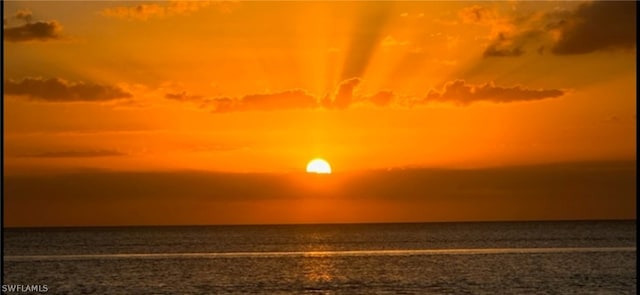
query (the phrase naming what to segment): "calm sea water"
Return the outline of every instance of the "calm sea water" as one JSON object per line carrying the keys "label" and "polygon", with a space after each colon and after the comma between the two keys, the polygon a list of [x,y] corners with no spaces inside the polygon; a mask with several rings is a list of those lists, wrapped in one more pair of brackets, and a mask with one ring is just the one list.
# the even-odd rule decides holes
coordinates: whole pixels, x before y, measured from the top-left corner
{"label": "calm sea water", "polygon": [[46,285],[49,294],[636,294],[636,221],[594,221],[587,222],[436,223],[408,224],[298,225],[167,227],[4,229],[4,252],[3,285]]}

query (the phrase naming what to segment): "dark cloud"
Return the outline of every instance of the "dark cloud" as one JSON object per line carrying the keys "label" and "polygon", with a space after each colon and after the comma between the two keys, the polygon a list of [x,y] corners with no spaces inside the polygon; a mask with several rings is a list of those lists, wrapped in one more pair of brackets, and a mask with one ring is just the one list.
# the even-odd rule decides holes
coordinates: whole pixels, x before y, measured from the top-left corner
{"label": "dark cloud", "polygon": [[[296,202],[305,199],[340,200],[361,204],[363,208],[381,202],[405,205],[414,208],[412,218],[426,221],[434,219],[433,213],[443,210],[455,220],[564,219],[635,218],[636,186],[636,161],[623,162],[593,162],[473,169],[396,169],[388,171],[374,171],[345,175],[336,174],[328,177],[302,174],[234,174],[178,171],[168,172],[121,172],[95,171],[50,175],[5,175],[3,190],[5,209],[5,222],[15,227],[21,221],[47,220],[49,227],[66,222],[76,224],[93,222],[84,215],[76,215],[68,208],[79,208],[93,214],[102,214],[103,220],[133,224],[138,222],[167,224],[204,223],[211,219],[191,220],[189,214],[174,214],[177,207],[193,213],[203,206],[207,207],[208,215],[227,214],[225,205],[252,202],[260,208],[260,202],[279,200]],[[138,219],[139,214],[150,210],[159,214],[146,220]],[[250,213],[257,214],[259,209],[254,209]],[[283,213],[291,208],[282,208]]]}
{"label": "dark cloud", "polygon": [[476,85],[468,84],[462,80],[455,81],[446,83],[441,91],[437,91],[433,90],[428,93],[422,102],[439,101],[451,102],[462,105],[465,105],[480,101],[487,101],[497,103],[505,103],[521,101],[530,101],[546,99],[558,97],[564,95],[565,91],[554,89],[542,89],[538,90],[522,88],[521,86],[507,87],[503,87],[497,86],[492,83],[487,83],[483,85]]}
{"label": "dark cloud", "polygon": [[[635,190],[635,176],[636,170],[634,161],[620,162],[586,162],[470,169],[452,169],[414,168],[371,171],[346,176],[347,185],[337,186],[333,190],[317,192],[316,197],[367,199],[375,198],[390,199],[440,199],[450,197],[462,197],[486,196],[487,192],[515,198],[522,196],[516,192],[534,191],[539,192],[559,190],[582,190],[598,187],[603,198],[610,192]],[[95,199],[161,198],[178,199],[184,196],[190,196],[198,199],[236,201],[268,199],[300,199],[305,187],[291,180],[301,177],[317,178],[319,182],[331,182],[330,178],[305,174],[233,173],[186,171],[149,172],[82,171],[77,173],[68,173],[53,175],[6,175],[5,196],[13,198],[29,197],[36,198],[88,198],[87,191],[93,191],[90,198]],[[328,177],[340,178],[340,174]]]}
{"label": "dark cloud", "polygon": [[[490,198],[495,197],[507,199],[512,198],[516,199],[529,197],[533,199],[547,197],[549,201],[567,191],[582,192],[573,197],[586,198],[590,190],[604,200],[609,188],[614,195],[621,191],[628,198],[635,194],[635,179],[636,170],[634,161],[585,162],[514,166],[468,169],[424,169],[418,168],[393,170],[384,172],[366,174],[350,182],[349,186],[345,186],[345,196],[364,198],[371,197],[389,199],[446,199],[451,198],[458,199]],[[617,184],[621,187],[614,188]],[[555,195],[551,198],[548,194]]]}
{"label": "dark cloud", "polygon": [[[297,193],[291,191],[294,187],[288,178],[278,174],[250,173],[225,173],[184,171],[162,172],[137,172],[81,171],[83,172],[51,175],[28,176],[24,175],[12,177],[11,185],[5,187],[5,195],[10,194],[15,198],[26,197],[45,197],[66,199],[87,198],[98,200],[139,198],[144,199],[162,199],[166,198],[178,200],[183,196],[198,199],[237,201],[282,198],[298,198]],[[39,187],[28,187],[35,185]],[[46,191],[50,193],[41,194]]]}
{"label": "dark cloud", "polygon": [[58,22],[54,21],[45,22],[39,21],[40,22],[30,23],[15,27],[4,27],[4,41],[15,42],[40,41],[47,41],[60,39],[62,28]]}
{"label": "dark cloud", "polygon": [[79,158],[92,157],[100,157],[123,156],[127,154],[114,150],[95,150],[77,151],[66,151],[46,152],[35,154],[23,155],[23,157],[51,158],[74,158],[81,157]]}
{"label": "dark cloud", "polygon": [[550,50],[555,54],[561,55],[578,54],[584,54],[600,50],[621,49],[632,49],[636,47],[636,1],[596,1],[582,4],[581,4],[569,18],[562,22],[559,26],[560,37]]}
{"label": "dark cloud", "polygon": [[636,45],[636,1],[594,1],[581,4],[574,10],[556,10],[544,13],[516,14],[510,17],[498,15],[496,11],[487,8],[476,6],[465,8],[459,14],[460,18],[466,23],[490,26],[492,30],[491,40],[483,53],[483,57],[515,57],[523,55],[530,49],[540,54],[544,53],[544,48],[549,48],[552,54],[563,55],[584,54],[604,50],[617,50],[634,49]]}
{"label": "dark cloud", "polygon": [[34,100],[50,102],[93,102],[106,101],[124,98],[132,98],[131,94],[116,86],[104,85],[80,82],[81,83],[73,83],[57,78],[41,79],[43,78],[26,78],[21,81],[16,81],[5,78],[4,85],[4,95],[12,95],[25,96]]}
{"label": "dark cloud", "polygon": [[205,104],[213,107],[214,112],[250,111],[261,111],[316,108],[318,105],[316,98],[302,90],[290,90],[282,92],[269,94],[257,94],[249,95],[236,99],[223,97],[219,98],[205,100]]}
{"label": "dark cloud", "polygon": [[10,42],[48,41],[61,39],[62,26],[56,21],[42,21],[32,22],[33,16],[31,11],[27,10],[20,10],[12,17],[25,23],[18,26],[8,27],[8,20],[4,19],[3,28],[4,40]]}

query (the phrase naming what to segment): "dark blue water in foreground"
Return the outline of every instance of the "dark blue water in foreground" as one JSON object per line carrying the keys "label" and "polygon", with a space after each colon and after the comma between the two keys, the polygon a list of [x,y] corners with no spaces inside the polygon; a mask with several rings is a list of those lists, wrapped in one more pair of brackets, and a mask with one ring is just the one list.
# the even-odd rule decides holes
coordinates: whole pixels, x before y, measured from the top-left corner
{"label": "dark blue water in foreground", "polygon": [[543,222],[392,224],[244,226],[80,228],[34,229],[4,229],[4,284],[46,285],[49,294],[636,294],[636,221],[594,221],[590,222]]}

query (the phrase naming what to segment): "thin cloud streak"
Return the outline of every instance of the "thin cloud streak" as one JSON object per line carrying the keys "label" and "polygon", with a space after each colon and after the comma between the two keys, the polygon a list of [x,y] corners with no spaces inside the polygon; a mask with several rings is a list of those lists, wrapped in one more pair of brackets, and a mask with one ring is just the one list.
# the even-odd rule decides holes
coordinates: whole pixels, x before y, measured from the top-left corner
{"label": "thin cloud streak", "polygon": [[441,91],[431,90],[421,103],[425,103],[435,101],[451,102],[460,105],[466,105],[477,102],[482,101],[497,103],[508,103],[520,101],[533,101],[560,97],[565,94],[565,91],[556,89],[528,89],[520,86],[506,87],[497,86],[492,82],[481,85],[468,84],[462,80],[445,83]]}
{"label": "thin cloud streak", "polygon": [[4,94],[9,95],[24,96],[36,101],[63,103],[64,102],[101,102],[132,97],[132,94],[116,86],[96,84],[92,83],[82,82],[73,83],[59,78],[24,78],[23,80],[17,81],[9,79],[5,79],[4,84]]}
{"label": "thin cloud streak", "polygon": [[125,156],[126,154],[119,151],[113,150],[89,150],[83,151],[71,150],[69,151],[56,151],[21,155],[21,157],[46,158],[85,158],[102,157]]}
{"label": "thin cloud streak", "polygon": [[105,9],[100,13],[106,17],[131,20],[148,20],[154,18],[163,18],[182,15],[188,15],[197,11],[213,5],[217,6],[222,13],[230,13],[237,1],[210,1],[206,0],[192,1],[172,0],[161,4],[157,3],[142,3],[130,6],[119,6]]}

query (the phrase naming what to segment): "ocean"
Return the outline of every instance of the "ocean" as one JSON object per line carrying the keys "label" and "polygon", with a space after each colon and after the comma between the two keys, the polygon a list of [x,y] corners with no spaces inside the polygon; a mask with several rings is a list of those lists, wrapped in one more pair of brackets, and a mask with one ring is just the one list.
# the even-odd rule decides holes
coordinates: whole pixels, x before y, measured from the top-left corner
{"label": "ocean", "polygon": [[636,294],[636,221],[566,221],[562,222],[516,222],[278,225],[66,228],[3,229],[3,291],[27,290],[34,294],[120,294]]}

